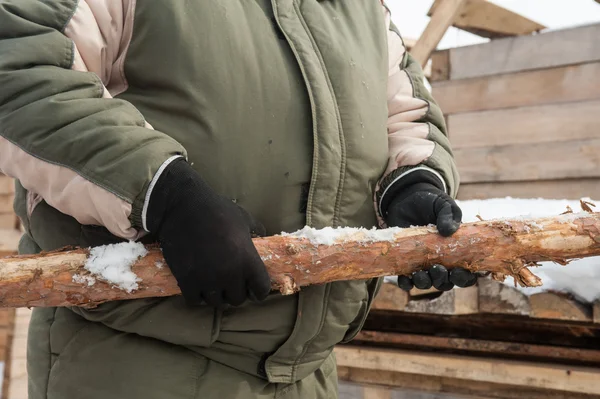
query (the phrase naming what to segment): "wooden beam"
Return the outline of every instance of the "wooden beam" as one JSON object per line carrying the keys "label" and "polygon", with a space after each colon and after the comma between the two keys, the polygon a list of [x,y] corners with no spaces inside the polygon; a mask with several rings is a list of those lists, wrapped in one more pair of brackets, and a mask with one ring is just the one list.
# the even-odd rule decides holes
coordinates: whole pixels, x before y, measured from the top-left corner
{"label": "wooden beam", "polygon": [[0,229],[0,257],[2,257],[16,254],[18,249],[18,244],[22,235],[21,231],[14,229]]}
{"label": "wooden beam", "polygon": [[492,42],[450,49],[451,79],[461,79],[502,74],[537,69],[555,67],[600,61],[600,43],[597,39],[600,35],[600,23],[581,27],[549,32],[537,35],[516,37],[494,40]]}
{"label": "wooden beam", "polygon": [[[424,399],[538,399],[596,399],[597,395],[582,394],[536,388],[525,386],[516,387],[511,385],[499,384],[447,377],[438,377],[378,370],[361,369],[342,366],[338,366],[338,374],[340,381],[340,398],[347,398],[341,395],[349,391],[345,384],[377,384],[393,390],[396,398],[417,397]],[[424,392],[431,393],[431,396],[422,396]],[[407,394],[406,390],[414,390]],[[371,399],[359,397],[355,399]],[[349,393],[355,393],[353,388]]]}
{"label": "wooden beam", "polygon": [[338,346],[335,350],[338,366],[371,370],[396,372],[437,377],[446,377],[516,386],[522,386],[577,393],[596,394],[600,391],[600,369],[592,368],[535,363],[510,360],[503,360],[444,354],[422,353],[417,351],[380,349],[363,347],[355,348],[347,346]]}
{"label": "wooden beam", "polygon": [[395,284],[386,283],[382,285],[380,290],[372,305],[372,310],[381,310],[402,311],[404,310],[409,299],[409,294],[401,289]]}
{"label": "wooden beam", "polygon": [[452,114],[477,111],[483,111],[500,109],[591,100],[600,100],[600,62],[539,70],[468,79],[439,81],[444,76],[442,68],[448,65],[449,61],[444,62],[443,55],[436,52],[433,57],[432,72],[438,81],[432,79],[432,94],[445,114]]}
{"label": "wooden beam", "polygon": [[434,51],[431,56],[431,73],[429,77],[429,81],[432,82],[445,81],[449,79],[450,75],[450,54],[449,50]]}
{"label": "wooden beam", "polygon": [[14,180],[6,175],[0,174],[0,195],[9,194],[13,194],[14,192]]}
{"label": "wooden beam", "polygon": [[476,285],[468,288],[457,288],[448,292],[444,292],[438,297],[433,299],[411,300],[407,303],[404,309],[405,312],[434,314],[457,315],[473,314],[478,312],[478,290]]}
{"label": "wooden beam", "polygon": [[[577,102],[495,110],[447,115],[447,122],[449,134],[453,149],[459,149],[475,147],[485,147],[504,146],[514,144],[525,144],[556,143],[576,140],[595,139],[599,137],[597,129],[600,118],[597,113],[600,108],[600,100]],[[522,146],[526,149],[534,150],[533,146]],[[569,152],[562,152],[568,156]]]}
{"label": "wooden beam", "polygon": [[600,200],[600,179],[596,178],[588,179],[545,180],[509,182],[479,183],[461,184],[458,194],[458,199],[462,200],[477,199],[502,198],[506,197],[523,198],[567,199],[574,200],[586,197],[594,199]]}
{"label": "wooden beam", "polygon": [[529,298],[531,310],[530,317],[560,320],[568,320],[588,322],[593,321],[593,315],[592,308],[584,305],[570,298],[565,295],[551,292],[544,292],[532,295]]}
{"label": "wooden beam", "polygon": [[590,139],[561,142],[539,143],[530,146],[519,144],[492,147],[462,148],[454,150],[457,165],[463,182],[467,183],[511,181],[539,180],[600,177],[600,139]]}
{"label": "wooden beam", "polygon": [[[488,1],[480,0],[466,0],[459,13],[453,22],[452,26],[486,38],[494,39],[511,36],[525,35],[541,31],[547,27],[518,14]],[[434,13],[439,5],[439,0],[434,2],[428,14],[430,16]]]}
{"label": "wooden beam", "polygon": [[432,14],[431,19],[424,31],[412,49],[411,54],[422,67],[426,66],[431,54],[436,48],[458,13],[465,0],[439,0],[440,3],[435,13]]}
{"label": "wooden beam", "polygon": [[600,365],[600,350],[533,344],[492,340],[472,339],[468,338],[384,332],[363,330],[353,339],[353,345],[359,343],[363,345],[384,345],[388,348],[409,349],[414,350],[423,349],[450,352],[458,354],[478,354],[487,356],[519,358],[523,360],[543,359],[562,363],[596,365]]}

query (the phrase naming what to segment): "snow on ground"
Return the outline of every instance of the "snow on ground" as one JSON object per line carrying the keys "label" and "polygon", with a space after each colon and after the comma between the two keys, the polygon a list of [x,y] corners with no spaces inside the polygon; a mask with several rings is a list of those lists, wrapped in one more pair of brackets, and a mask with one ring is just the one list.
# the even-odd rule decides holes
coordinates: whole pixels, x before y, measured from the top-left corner
{"label": "snow on ground", "polygon": [[[563,266],[550,262],[544,262],[541,267],[531,270],[543,280],[543,287],[525,288],[517,287],[523,292],[529,295],[543,291],[551,290],[569,293],[584,302],[592,302],[600,297],[600,257],[592,257],[571,262],[568,266]],[[518,199],[508,198],[496,198],[498,199],[458,201],[463,213],[463,222],[473,222],[478,220],[476,215],[480,215],[485,220],[520,216],[529,217],[538,217],[555,216],[565,211],[569,205],[574,212],[581,211],[579,200]],[[505,283],[514,286],[513,278],[508,278]],[[600,208],[600,202],[589,200]]]}

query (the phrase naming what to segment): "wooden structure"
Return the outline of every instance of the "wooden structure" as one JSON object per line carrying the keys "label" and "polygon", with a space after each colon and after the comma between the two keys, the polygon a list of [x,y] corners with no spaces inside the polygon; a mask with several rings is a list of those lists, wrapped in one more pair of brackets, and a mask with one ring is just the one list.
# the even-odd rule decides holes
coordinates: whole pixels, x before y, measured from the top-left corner
{"label": "wooden structure", "polygon": [[410,50],[414,58],[424,67],[426,66],[431,54],[436,48],[449,27],[453,26],[480,36],[488,38],[495,38],[522,35],[540,31],[546,27],[516,13],[484,0],[435,0],[428,14],[432,18],[421,36]]}
{"label": "wooden structure", "polygon": [[[569,296],[552,292],[542,292],[528,297],[515,288],[487,279],[480,279],[477,286],[441,294],[432,290],[405,293],[392,284],[384,285],[361,332],[352,342],[336,348],[341,399],[390,399],[400,397],[416,397],[424,399],[488,398],[567,399],[600,398],[600,301],[593,304],[582,303]],[[433,52],[430,79],[434,97],[444,112],[461,177],[460,199],[481,199],[497,197],[575,199],[582,197],[600,198],[600,80],[600,25],[588,25],[564,30],[498,39],[484,44]],[[469,19],[458,11],[450,25],[464,28]],[[461,7],[490,7],[491,3],[463,1]],[[432,17],[441,9],[442,1],[435,1]]]}
{"label": "wooden structure", "polygon": [[18,226],[18,220],[13,211],[14,189],[14,180],[1,174],[0,175],[0,229],[16,229]]}
{"label": "wooden structure", "polygon": [[600,102],[600,43],[597,39],[600,35],[600,24],[534,35],[495,40],[485,44],[452,49],[434,53],[431,80],[433,94],[445,113],[451,140],[461,176],[462,185],[459,197],[463,199],[494,197],[498,196],[559,198],[600,197],[600,134],[598,129]]}

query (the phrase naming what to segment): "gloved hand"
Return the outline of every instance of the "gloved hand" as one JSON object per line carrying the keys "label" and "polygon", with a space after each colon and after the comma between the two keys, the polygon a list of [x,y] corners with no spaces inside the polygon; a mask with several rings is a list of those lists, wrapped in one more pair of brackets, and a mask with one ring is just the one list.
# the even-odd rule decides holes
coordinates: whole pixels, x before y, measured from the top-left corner
{"label": "gloved hand", "polygon": [[[462,219],[462,212],[454,200],[437,186],[431,182],[424,181],[408,185],[396,194],[387,207],[384,218],[388,226],[395,227],[423,226],[431,224],[436,225],[439,233],[443,236],[450,236],[458,230]],[[434,265],[428,270],[424,270],[414,273],[410,276],[398,276],[398,286],[407,292],[414,286],[420,289],[427,289],[433,287],[441,291],[451,290],[454,286],[463,287],[473,286],[476,282],[476,275],[463,268],[454,268],[449,272],[443,265]]]}
{"label": "gloved hand", "polygon": [[203,301],[212,306],[219,306],[224,303],[236,306],[241,304],[247,299],[264,300],[270,292],[270,279],[265,267],[251,239],[252,234],[265,235],[264,227],[256,223],[249,214],[230,200],[215,193],[182,157],[168,165],[159,178],[151,193],[147,214],[147,229],[157,236],[162,248],[164,257],[178,283],[186,302],[191,305],[199,304]]}

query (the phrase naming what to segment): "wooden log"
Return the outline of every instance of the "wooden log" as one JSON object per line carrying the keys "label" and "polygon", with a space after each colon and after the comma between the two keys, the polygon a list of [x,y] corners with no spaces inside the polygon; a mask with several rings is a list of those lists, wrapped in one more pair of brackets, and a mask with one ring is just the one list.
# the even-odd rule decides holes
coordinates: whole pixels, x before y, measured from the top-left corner
{"label": "wooden log", "polygon": [[488,356],[518,358],[522,360],[541,359],[563,363],[592,365],[596,366],[600,365],[600,350],[514,342],[482,339],[478,339],[398,333],[363,330],[353,339],[352,344],[377,345],[384,345],[389,348],[410,349],[424,349],[450,352],[460,354],[477,354]]}
{"label": "wooden log", "polygon": [[458,148],[454,150],[457,165],[461,174],[461,181],[467,183],[506,181],[543,180],[556,179],[585,178],[595,178],[600,177],[600,139],[589,139],[558,142],[538,143],[534,145],[525,145],[519,144],[488,147],[466,148]]}
{"label": "wooden log", "polygon": [[598,135],[595,131],[599,118],[594,114],[600,107],[600,100],[578,102],[476,112],[448,115],[447,120],[450,137],[454,149],[481,147],[505,146],[513,144],[527,144],[550,143],[568,142],[576,140],[597,139]]}
{"label": "wooden log", "polygon": [[450,50],[451,79],[461,79],[502,74],[530,70],[555,67],[600,61],[600,43],[597,39],[600,35],[600,24],[585,26],[548,32],[539,35],[523,36],[494,40],[490,42],[476,45],[454,48]]}
{"label": "wooden log", "polygon": [[546,69],[460,80],[444,80],[444,66],[447,77],[449,73],[449,59],[444,62],[444,55],[449,58],[448,49],[444,52],[437,52],[432,55],[432,72],[437,80],[432,79],[432,94],[445,114],[450,114],[508,108],[572,102],[600,99],[600,82],[596,77],[600,75],[600,62]]}
{"label": "wooden log", "polygon": [[593,320],[592,309],[562,294],[550,292],[544,292],[532,295],[529,298],[531,310],[530,316],[536,318],[581,321],[588,322]]}
{"label": "wooden log", "polygon": [[[482,37],[494,39],[511,36],[525,35],[544,30],[545,26],[535,22],[521,15],[490,2],[482,0],[466,0],[457,16],[453,21],[452,26]],[[436,11],[440,1],[436,0],[427,14],[430,16]]]}
{"label": "wooden log", "polygon": [[[271,278],[272,287],[285,295],[298,291],[299,287],[342,280],[360,280],[389,275],[406,275],[434,264],[445,264],[448,268],[463,267],[473,271],[487,270],[500,280],[510,275],[522,286],[539,286],[543,282],[526,267],[540,261],[553,261],[564,263],[569,259],[600,255],[600,213],[579,213],[547,218],[486,221],[465,224],[451,237],[441,237],[433,227],[419,227],[404,229],[391,229],[380,233],[364,230],[339,233],[332,245],[323,245],[302,236],[285,235],[254,239],[254,243],[266,266]],[[66,250],[36,255],[10,257],[0,260],[0,300],[3,307],[66,306],[89,306],[108,301],[149,297],[171,296],[180,293],[174,278],[164,263],[161,251],[155,247],[150,247],[147,255],[133,263],[132,271],[140,280],[136,290],[128,292],[103,281],[100,276],[91,276],[85,267],[89,256],[89,249]],[[85,277],[95,277],[95,284],[90,286],[86,282]]]}
{"label": "wooden log", "polygon": [[411,50],[411,54],[419,64],[423,67],[427,64],[431,54],[435,49],[459,12],[465,0],[439,0],[439,4],[435,13],[431,16],[431,20],[418,40]]}
{"label": "wooden log", "polygon": [[506,197],[521,198],[570,199],[577,199],[587,197],[594,199],[600,199],[600,178],[590,178],[586,179],[543,180],[508,182],[478,183],[461,184],[458,194],[458,199],[462,200],[477,199],[502,198]]}
{"label": "wooden log", "polygon": [[483,382],[504,384],[519,387],[528,387],[587,394],[597,394],[600,390],[600,369],[596,368],[525,362],[513,360],[503,360],[446,354],[423,353],[415,351],[345,346],[337,346],[335,350],[338,366],[360,369],[406,373],[436,377],[448,377]]}

